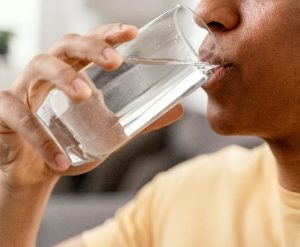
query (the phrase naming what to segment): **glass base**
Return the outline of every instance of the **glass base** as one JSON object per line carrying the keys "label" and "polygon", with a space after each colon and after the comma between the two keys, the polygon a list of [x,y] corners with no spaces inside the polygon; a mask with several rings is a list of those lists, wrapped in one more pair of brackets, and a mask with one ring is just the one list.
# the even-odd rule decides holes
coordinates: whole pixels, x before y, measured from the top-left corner
{"label": "glass base", "polygon": [[94,161],[101,157],[95,157],[88,154],[84,152],[80,144],[73,135],[56,115],[52,109],[47,102],[50,102],[46,100],[42,106],[38,109],[37,116],[42,124],[43,124],[48,133],[53,137],[53,139],[64,153],[66,154],[72,166],[79,166],[86,163]]}

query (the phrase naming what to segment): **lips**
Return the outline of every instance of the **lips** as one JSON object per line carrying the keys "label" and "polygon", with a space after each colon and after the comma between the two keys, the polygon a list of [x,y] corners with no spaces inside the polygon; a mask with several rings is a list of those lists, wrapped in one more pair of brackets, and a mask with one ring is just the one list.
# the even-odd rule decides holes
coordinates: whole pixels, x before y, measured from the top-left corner
{"label": "lips", "polygon": [[231,66],[230,64],[227,64],[223,65],[211,70],[212,74],[210,78],[202,85],[202,88],[207,92],[216,91],[221,85],[223,80],[227,74]]}
{"label": "lips", "polygon": [[215,40],[211,37],[213,36],[207,36],[206,38],[199,48],[198,51],[199,61],[207,63],[213,65],[221,65],[218,67],[210,70],[211,74],[210,79],[207,80],[202,86],[202,88],[207,92],[209,92],[216,91],[218,87],[219,89],[221,86],[223,80],[224,82],[224,78],[229,71],[229,69],[233,65],[229,63],[227,59],[225,59],[225,54],[223,49],[217,45],[216,46]]}

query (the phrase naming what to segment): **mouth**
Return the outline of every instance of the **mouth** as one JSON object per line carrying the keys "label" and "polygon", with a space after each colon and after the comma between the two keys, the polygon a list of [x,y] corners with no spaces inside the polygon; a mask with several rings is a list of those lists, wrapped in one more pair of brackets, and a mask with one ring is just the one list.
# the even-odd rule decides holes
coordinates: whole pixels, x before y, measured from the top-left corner
{"label": "mouth", "polygon": [[202,88],[207,92],[209,92],[217,90],[218,87],[220,87],[224,78],[227,74],[232,66],[231,64],[225,64],[210,70],[211,74],[210,78],[202,85]]}

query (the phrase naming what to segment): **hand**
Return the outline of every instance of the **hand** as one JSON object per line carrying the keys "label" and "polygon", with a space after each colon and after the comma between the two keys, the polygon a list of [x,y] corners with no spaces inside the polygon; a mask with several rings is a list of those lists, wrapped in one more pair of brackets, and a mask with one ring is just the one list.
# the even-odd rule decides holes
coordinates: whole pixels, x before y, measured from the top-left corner
{"label": "hand", "polygon": [[[7,185],[16,187],[33,185],[50,179],[54,179],[62,175],[74,175],[89,171],[98,165],[101,161],[95,162],[78,167],[69,167],[68,160],[38,121],[34,114],[41,103],[51,88],[56,87],[62,90],[71,100],[80,101],[87,99],[91,95],[91,90],[78,71],[91,62],[107,70],[114,70],[122,64],[122,57],[114,50],[113,46],[133,39],[137,34],[137,30],[134,26],[119,24],[112,24],[92,29],[87,35],[69,34],[63,38],[47,53],[36,56],[27,66],[22,74],[16,81],[12,87],[5,91],[0,92],[0,166],[2,178]],[[161,127],[173,122],[182,115],[183,108],[179,105],[146,129],[147,132]]]}

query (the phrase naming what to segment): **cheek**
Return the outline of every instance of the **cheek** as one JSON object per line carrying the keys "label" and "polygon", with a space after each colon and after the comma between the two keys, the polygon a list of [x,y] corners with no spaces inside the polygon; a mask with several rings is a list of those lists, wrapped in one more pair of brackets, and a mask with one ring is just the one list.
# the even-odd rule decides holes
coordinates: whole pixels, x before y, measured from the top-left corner
{"label": "cheek", "polygon": [[266,81],[265,77],[270,77],[269,81],[280,81],[283,83],[288,79],[294,79],[294,70],[299,68],[300,50],[300,7],[299,0],[279,0],[275,1],[269,0],[264,1],[258,0],[244,1],[244,11],[249,10],[244,12],[240,30],[240,38],[239,54],[244,60],[244,65],[248,65],[249,73],[256,73],[258,77]]}
{"label": "cheek", "polygon": [[[214,94],[209,94],[209,99],[207,113],[208,120],[211,126],[217,133],[225,135],[239,134],[240,135],[249,135],[262,133],[272,125],[278,117],[282,109],[284,99],[280,88],[276,87],[272,88],[272,81],[270,82],[265,75],[265,71],[261,71],[260,66],[256,66],[239,70],[235,69],[228,77],[221,90],[220,90]],[[278,123],[280,126],[282,119]]]}
{"label": "cheek", "polygon": [[235,57],[239,58],[237,65],[241,73],[243,85],[251,97],[265,105],[269,108],[272,100],[274,107],[278,107],[277,102],[285,103],[286,96],[300,89],[299,77],[300,45],[300,6],[298,10],[298,16],[295,16],[293,7],[286,2],[296,2],[290,0],[268,1],[264,4],[257,3],[257,8],[250,11],[246,14],[241,24],[237,47],[235,51]]}
{"label": "cheek", "polygon": [[224,134],[253,134],[260,135],[273,134],[278,131],[282,123],[291,124],[296,121],[289,116],[300,115],[296,109],[300,109],[300,74],[299,70],[300,52],[300,10],[297,19],[291,12],[291,1],[295,4],[295,0],[286,0],[270,1],[252,0],[243,2],[252,6],[243,5],[245,13],[238,29],[227,35],[227,40],[229,49],[228,54],[234,58],[235,65],[234,71],[220,92],[214,95],[209,95],[208,114],[209,121],[213,129],[219,133]]}

